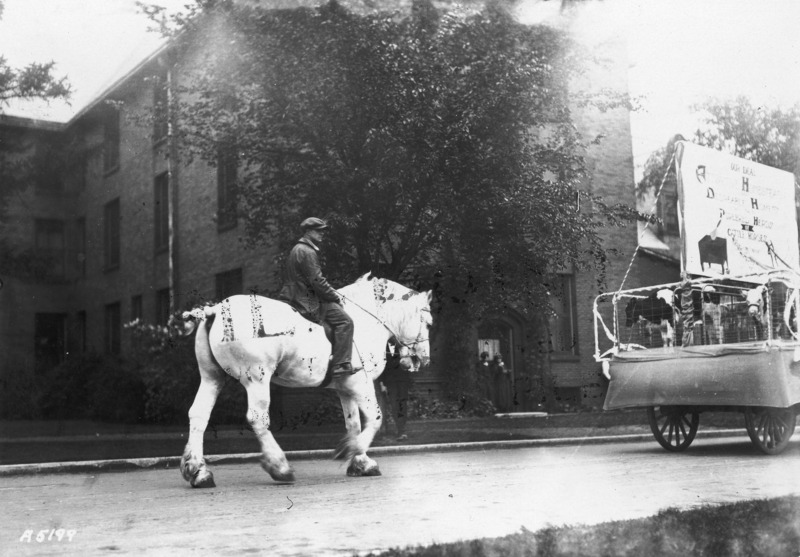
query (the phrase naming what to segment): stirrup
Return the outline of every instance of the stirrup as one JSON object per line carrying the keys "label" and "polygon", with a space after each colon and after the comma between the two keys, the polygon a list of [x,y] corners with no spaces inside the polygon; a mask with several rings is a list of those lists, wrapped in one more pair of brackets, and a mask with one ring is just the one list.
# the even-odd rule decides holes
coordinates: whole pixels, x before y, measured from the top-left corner
{"label": "stirrup", "polygon": [[354,367],[350,364],[344,365],[340,365],[342,364],[332,367],[331,373],[332,377],[337,378],[352,375],[364,369],[362,367]]}

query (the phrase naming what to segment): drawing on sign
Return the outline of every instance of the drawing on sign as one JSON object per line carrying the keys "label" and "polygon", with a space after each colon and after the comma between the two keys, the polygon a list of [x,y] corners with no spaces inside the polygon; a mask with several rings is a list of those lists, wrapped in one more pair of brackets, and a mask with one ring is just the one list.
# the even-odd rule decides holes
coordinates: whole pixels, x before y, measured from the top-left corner
{"label": "drawing on sign", "polygon": [[676,161],[679,195],[683,270],[690,274],[709,276],[736,275],[751,275],[777,269],[800,269],[794,189],[794,177],[791,173],[686,142],[678,142],[676,149]]}

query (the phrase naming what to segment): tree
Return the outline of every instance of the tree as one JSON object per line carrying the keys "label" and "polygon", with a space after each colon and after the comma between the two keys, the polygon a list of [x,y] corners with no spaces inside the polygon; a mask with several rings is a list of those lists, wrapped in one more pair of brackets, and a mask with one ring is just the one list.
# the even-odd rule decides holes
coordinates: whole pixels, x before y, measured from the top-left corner
{"label": "tree", "polygon": [[[748,98],[742,96],[727,100],[711,99],[692,108],[700,115],[701,124],[695,132],[693,140],[696,144],[727,152],[732,155],[798,174],[800,170],[800,153],[797,148],[800,143],[800,104],[787,108],[779,108],[754,105]],[[645,166],[643,178],[636,187],[641,200],[648,194],[656,194],[663,184],[663,191],[677,192],[677,182],[673,157],[676,141],[685,139],[679,135],[671,138],[666,147],[657,150],[650,155]],[[659,199],[659,207],[666,210]]]}
{"label": "tree", "polygon": [[[201,1],[204,17],[181,18],[182,32],[174,36],[179,49],[196,52],[191,46],[201,39],[206,46],[199,64],[187,66],[176,95],[177,137],[187,160],[198,157],[214,165],[220,148],[233,146],[242,168],[239,183],[243,213],[250,241],[278,243],[284,253],[298,233],[297,224],[308,214],[326,218],[333,224],[325,265],[335,282],[342,283],[368,271],[411,284],[437,288],[442,319],[465,326],[487,312],[513,306],[531,317],[548,309],[548,275],[568,265],[601,267],[606,253],[599,232],[603,226],[621,224],[633,214],[629,208],[609,206],[580,188],[586,173],[582,139],[570,120],[568,83],[581,70],[576,50],[564,34],[548,27],[520,25],[499,4],[440,12],[426,0],[415,1],[410,14],[350,12],[333,1],[319,8],[266,11],[229,2]],[[461,350],[459,329],[453,334],[453,366],[469,367],[473,353]]]}
{"label": "tree", "polygon": [[740,96],[730,101],[711,100],[696,107],[705,114],[705,128],[696,130],[695,141],[699,144],[725,151],[737,156],[797,174],[800,169],[800,104],[785,109],[758,105],[753,105],[749,99]]}
{"label": "tree", "polygon": [[[41,63],[32,63],[22,68],[12,68],[4,57],[0,54],[0,114],[4,106],[8,106],[10,101],[15,100],[44,99],[44,100],[61,98],[68,99],[71,93],[71,87],[66,77],[56,78],[53,73],[55,66],[55,62]],[[3,15],[4,3],[0,0],[0,20]]]}

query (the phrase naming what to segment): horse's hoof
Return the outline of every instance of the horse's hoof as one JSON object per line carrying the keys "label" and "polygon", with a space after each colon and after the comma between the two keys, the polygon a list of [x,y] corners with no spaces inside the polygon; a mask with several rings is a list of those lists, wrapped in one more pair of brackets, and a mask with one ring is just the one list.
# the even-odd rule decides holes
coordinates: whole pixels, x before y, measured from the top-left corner
{"label": "horse's hoof", "polygon": [[293,470],[289,470],[288,472],[284,473],[270,473],[270,477],[277,482],[288,483],[294,483],[296,480]]}
{"label": "horse's hoof", "polygon": [[374,466],[368,469],[364,469],[360,466],[352,462],[348,468],[346,473],[348,477],[361,477],[380,476],[382,475],[378,466]]}
{"label": "horse's hoof", "polygon": [[192,487],[197,488],[212,488],[216,487],[213,477],[213,475],[210,471],[206,470],[201,470],[191,482]]}
{"label": "horse's hoof", "polygon": [[287,467],[282,471],[280,466],[271,466],[267,464],[266,458],[262,457],[261,460],[261,467],[270,475],[272,479],[278,482],[289,483],[295,482],[295,477],[293,468],[285,462],[283,464]]}
{"label": "horse's hoof", "polygon": [[182,460],[180,464],[180,470],[181,474],[185,481],[192,483],[198,474],[200,469],[196,462],[197,461],[186,460]]}

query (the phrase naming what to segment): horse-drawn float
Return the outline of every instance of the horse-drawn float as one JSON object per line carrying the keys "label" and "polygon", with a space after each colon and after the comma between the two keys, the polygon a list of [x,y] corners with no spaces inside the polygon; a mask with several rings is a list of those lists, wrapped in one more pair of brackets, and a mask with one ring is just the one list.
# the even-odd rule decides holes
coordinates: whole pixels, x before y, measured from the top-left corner
{"label": "horse-drawn float", "polygon": [[[713,411],[741,411],[750,440],[764,454],[779,454],[786,448],[793,433],[800,404],[800,338],[798,328],[800,280],[793,175],[683,142],[676,149],[682,281],[599,294],[595,301],[595,357],[609,381],[603,409],[645,408],[650,427],[657,442],[668,451],[683,451],[694,441],[702,412]],[[703,236],[702,222],[718,222],[713,235]]]}

